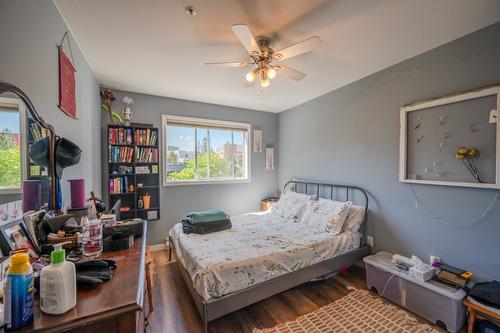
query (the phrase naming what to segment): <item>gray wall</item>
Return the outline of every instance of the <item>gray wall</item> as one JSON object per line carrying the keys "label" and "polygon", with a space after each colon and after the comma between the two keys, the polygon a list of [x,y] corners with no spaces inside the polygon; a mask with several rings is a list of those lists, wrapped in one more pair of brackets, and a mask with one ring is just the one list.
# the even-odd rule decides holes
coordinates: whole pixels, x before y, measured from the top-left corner
{"label": "gray wall", "polygon": [[450,264],[469,269],[481,277],[500,279],[500,200],[494,202],[493,211],[478,224],[473,219],[480,216],[497,191],[492,190],[457,188],[440,186],[414,185],[415,192],[421,199],[426,209],[436,216],[447,217],[449,225],[431,217],[421,209],[417,209],[410,185],[398,183],[399,107],[407,103],[500,82],[500,23],[494,25],[365,78],[279,114],[279,181],[281,185],[292,177],[356,184],[367,189],[371,196],[370,232],[375,238],[375,251],[385,250],[406,255],[415,254],[428,262],[430,254],[439,256]]}
{"label": "gray wall", "polygon": [[[190,211],[216,208],[220,208],[232,215],[258,210],[261,199],[276,193],[278,184],[277,167],[280,161],[276,161],[276,170],[266,170],[264,152],[262,153],[251,153],[251,183],[236,184],[198,185],[167,187],[162,187],[160,192],[161,220],[149,223],[148,240],[150,244],[164,243],[169,229]],[[115,91],[116,101],[114,105],[114,110],[119,110],[124,96],[129,96],[133,98],[135,103],[133,108],[134,116],[132,122],[148,123],[161,128],[161,115],[164,114],[230,121],[250,123],[255,127],[263,129],[263,145],[273,145],[277,152],[277,114],[196,102],[119,91]],[[102,123],[106,124],[107,118],[103,112],[102,117]],[[107,157],[103,155],[104,162]]]}
{"label": "gray wall", "polygon": [[58,100],[58,55],[56,46],[60,41],[67,28],[62,18],[54,4],[51,0],[18,0],[14,1],[0,0],[0,43],[1,47],[0,58],[0,80],[15,84],[28,94],[40,115],[48,122],[54,126],[58,135],[66,137],[81,147],[83,151],[80,163],[65,170],[62,181],[64,201],[66,205],[69,201],[69,190],[66,180],[70,178],[85,178],[87,193],[92,189],[100,194],[101,188],[100,161],[101,149],[99,133],[100,125],[99,103],[100,103],[98,83],[75,41],[71,38],[73,54],[77,71],[76,75],[77,97],[77,121],[70,118],[57,108]]}

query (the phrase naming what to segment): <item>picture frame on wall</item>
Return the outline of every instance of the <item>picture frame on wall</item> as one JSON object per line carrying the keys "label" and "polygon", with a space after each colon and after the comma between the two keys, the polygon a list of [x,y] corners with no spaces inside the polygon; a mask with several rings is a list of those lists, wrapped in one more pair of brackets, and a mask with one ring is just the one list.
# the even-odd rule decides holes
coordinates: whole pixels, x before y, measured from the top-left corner
{"label": "picture frame on wall", "polygon": [[0,229],[0,243],[2,251],[3,256],[8,256],[11,251],[23,248],[27,248],[31,263],[40,257],[40,250],[37,245],[36,241],[33,239],[25,225],[22,218],[21,218],[1,226]]}
{"label": "picture frame on wall", "polygon": [[492,85],[436,98],[416,102],[405,105],[400,108],[400,142],[399,165],[399,181],[404,183],[500,189],[500,123],[496,116],[500,108],[500,85]]}
{"label": "picture frame on wall", "polygon": [[261,153],[263,148],[263,133],[261,129],[254,129],[253,136],[253,152],[256,153]]}
{"label": "picture frame on wall", "polygon": [[270,147],[269,147],[265,149],[266,161],[266,170],[274,170],[275,166],[274,159],[274,148]]}

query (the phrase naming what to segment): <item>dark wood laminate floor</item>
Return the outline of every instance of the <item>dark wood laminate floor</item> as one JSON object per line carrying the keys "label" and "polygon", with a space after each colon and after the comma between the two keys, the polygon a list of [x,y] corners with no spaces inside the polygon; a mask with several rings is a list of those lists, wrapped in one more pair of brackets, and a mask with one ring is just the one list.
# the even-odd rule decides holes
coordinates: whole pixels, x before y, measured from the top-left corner
{"label": "dark wood laminate floor", "polygon": [[[366,289],[365,271],[358,267],[353,267],[348,270],[346,277],[337,276],[322,282],[312,282],[294,288],[269,298],[245,308],[210,322],[208,330],[212,333],[251,333],[254,327],[261,328],[270,327],[288,320],[292,320],[299,316],[310,312],[322,306],[332,302],[347,294],[347,286],[352,286],[358,289]],[[175,333],[195,333],[202,332],[201,319],[190,296],[175,262],[169,263],[167,251],[153,252],[153,291],[154,311],[149,315],[147,332],[152,333],[162,332]]]}

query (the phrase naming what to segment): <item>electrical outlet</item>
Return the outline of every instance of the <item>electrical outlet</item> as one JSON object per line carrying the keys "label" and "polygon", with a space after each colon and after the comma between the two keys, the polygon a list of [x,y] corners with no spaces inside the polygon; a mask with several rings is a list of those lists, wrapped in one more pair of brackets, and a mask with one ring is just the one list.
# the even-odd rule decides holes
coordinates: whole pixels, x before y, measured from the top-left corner
{"label": "electrical outlet", "polygon": [[439,263],[440,261],[440,257],[435,256],[431,255],[430,256],[430,263],[431,265],[435,263]]}
{"label": "electrical outlet", "polygon": [[374,245],[374,237],[372,236],[367,236],[367,244],[371,247],[375,246]]}

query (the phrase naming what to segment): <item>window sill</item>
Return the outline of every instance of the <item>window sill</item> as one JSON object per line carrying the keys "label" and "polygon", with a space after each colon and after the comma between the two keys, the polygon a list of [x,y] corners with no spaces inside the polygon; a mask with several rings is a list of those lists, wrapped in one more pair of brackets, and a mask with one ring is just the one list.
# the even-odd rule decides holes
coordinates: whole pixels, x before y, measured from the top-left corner
{"label": "window sill", "polygon": [[0,188],[0,195],[5,194],[21,194],[22,192],[21,188],[12,188],[7,187],[3,188]]}
{"label": "window sill", "polygon": [[249,183],[252,181],[249,179],[240,179],[236,180],[208,180],[202,181],[204,180],[186,181],[168,181],[163,184],[164,187],[188,186],[197,185],[210,185],[231,184],[236,184]]}

